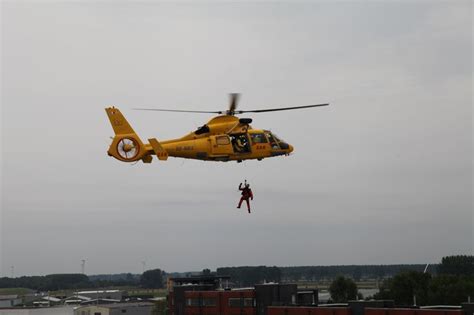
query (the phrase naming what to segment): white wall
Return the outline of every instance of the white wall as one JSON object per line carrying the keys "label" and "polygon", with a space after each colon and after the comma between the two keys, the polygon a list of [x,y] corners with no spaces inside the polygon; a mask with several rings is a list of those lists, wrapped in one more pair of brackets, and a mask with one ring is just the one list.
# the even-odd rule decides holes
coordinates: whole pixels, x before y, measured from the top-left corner
{"label": "white wall", "polygon": [[73,315],[74,313],[74,308],[72,307],[52,307],[50,308],[46,308],[24,309],[0,309],[0,315]]}

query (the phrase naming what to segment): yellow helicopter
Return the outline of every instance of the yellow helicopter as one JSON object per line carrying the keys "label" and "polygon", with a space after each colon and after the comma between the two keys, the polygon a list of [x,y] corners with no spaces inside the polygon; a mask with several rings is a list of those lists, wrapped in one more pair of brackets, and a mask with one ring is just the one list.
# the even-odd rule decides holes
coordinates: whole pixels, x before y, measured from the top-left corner
{"label": "yellow helicopter", "polygon": [[151,163],[153,154],[160,160],[167,160],[169,156],[190,159],[209,161],[235,161],[240,162],[251,159],[261,160],[265,158],[288,155],[294,150],[293,146],[285,142],[268,130],[253,129],[250,125],[252,118],[239,118],[234,115],[245,113],[256,113],[289,110],[325,106],[330,104],[323,104],[255,110],[236,110],[239,97],[238,93],[231,93],[229,109],[225,111],[199,111],[143,108],[138,108],[135,110],[201,113],[208,113],[219,114],[204,125],[180,138],[163,141],[159,141],[155,138],[148,139],[148,143],[144,143],[135,132],[122,114],[118,108],[110,107],[105,109],[115,134],[107,154],[123,162],[133,162],[141,160],[145,163]]}

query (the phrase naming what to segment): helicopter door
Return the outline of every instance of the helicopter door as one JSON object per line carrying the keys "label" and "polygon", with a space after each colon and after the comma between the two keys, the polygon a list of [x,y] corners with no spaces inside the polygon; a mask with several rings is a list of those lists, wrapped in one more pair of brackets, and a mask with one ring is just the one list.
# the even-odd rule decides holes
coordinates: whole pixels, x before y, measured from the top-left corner
{"label": "helicopter door", "polygon": [[225,135],[220,135],[216,136],[210,136],[211,140],[211,147],[212,155],[229,155],[233,153],[231,142],[229,136]]}
{"label": "helicopter door", "polygon": [[250,153],[251,151],[249,140],[247,134],[243,133],[241,134],[235,134],[231,135],[231,139],[233,149],[236,154],[243,154]]}

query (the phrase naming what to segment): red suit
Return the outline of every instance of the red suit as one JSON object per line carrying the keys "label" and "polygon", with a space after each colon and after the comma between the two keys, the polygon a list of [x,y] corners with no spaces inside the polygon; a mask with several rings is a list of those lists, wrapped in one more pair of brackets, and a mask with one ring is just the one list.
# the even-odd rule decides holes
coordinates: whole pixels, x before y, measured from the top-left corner
{"label": "red suit", "polygon": [[239,203],[237,208],[240,208],[243,201],[245,200],[247,204],[248,212],[249,213],[251,213],[250,208],[250,204],[249,199],[253,200],[253,194],[251,189],[250,189],[248,184],[246,184],[242,189],[242,183],[240,183],[239,188],[239,190],[243,192],[241,194],[242,196]]}

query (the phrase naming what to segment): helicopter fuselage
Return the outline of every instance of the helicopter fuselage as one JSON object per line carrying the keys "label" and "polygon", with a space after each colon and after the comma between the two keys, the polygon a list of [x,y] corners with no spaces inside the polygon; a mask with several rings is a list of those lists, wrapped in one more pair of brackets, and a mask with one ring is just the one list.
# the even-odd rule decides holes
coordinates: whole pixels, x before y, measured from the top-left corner
{"label": "helicopter fuselage", "polygon": [[125,162],[142,161],[149,164],[152,160],[152,155],[156,155],[161,160],[166,160],[169,156],[173,157],[209,161],[239,161],[254,159],[260,160],[270,157],[288,155],[293,151],[293,147],[280,139],[267,130],[253,129],[250,125],[251,119],[245,118],[239,118],[232,115],[221,115],[213,118],[208,123],[194,131],[180,138],[158,142],[156,139],[149,139],[149,143],[143,143],[130,126],[118,109],[111,107],[106,110],[116,134],[107,154]]}

